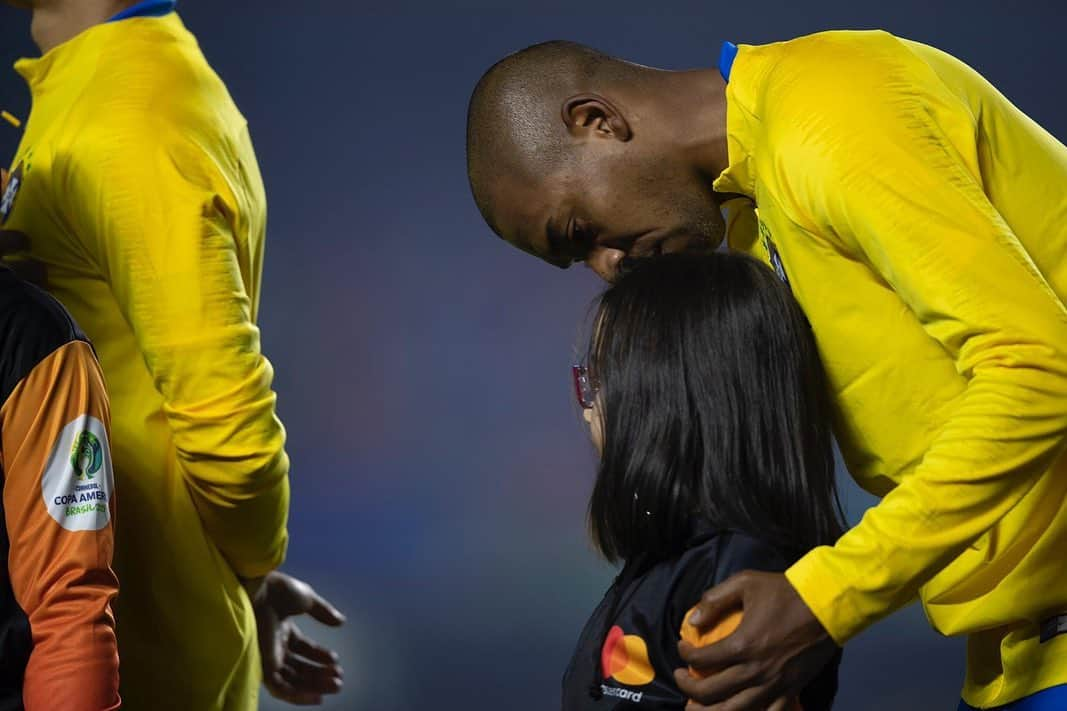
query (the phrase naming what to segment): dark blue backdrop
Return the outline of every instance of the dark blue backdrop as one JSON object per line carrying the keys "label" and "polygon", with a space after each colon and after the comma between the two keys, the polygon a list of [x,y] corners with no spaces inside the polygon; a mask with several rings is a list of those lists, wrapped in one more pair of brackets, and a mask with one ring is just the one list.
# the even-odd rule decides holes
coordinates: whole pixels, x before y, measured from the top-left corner
{"label": "dark blue backdrop", "polygon": [[[584,537],[583,516],[594,460],[571,402],[567,373],[580,321],[598,285],[586,269],[563,275],[504,246],[484,228],[469,196],[463,163],[466,98],[481,72],[505,53],[551,37],[579,40],[645,64],[679,68],[711,65],[722,38],[756,44],[829,28],[879,28],[940,46],[974,65],[1062,141],[1067,135],[1062,38],[1067,12],[1058,0],[1009,3],[900,0],[891,4],[838,1],[718,3],[708,2],[394,2],[387,4],[309,0],[298,3],[183,0],[182,13],[249,120],[272,204],[261,321],[266,352],[276,366],[281,415],[289,428],[293,471],[292,544],[288,569],[314,582],[350,614],[344,632],[321,635],[341,648],[350,684],[330,708],[394,711],[418,708],[541,711],[557,706],[559,680],[579,628],[612,574],[592,555]],[[846,653],[839,707],[849,711],[953,710],[962,674],[962,644],[935,636],[913,607],[860,636]],[[0,9],[0,66],[32,51],[24,15],[6,6]],[[0,106],[24,117],[29,103],[19,77],[1,67]],[[0,123],[0,165],[10,161],[19,134]],[[854,520],[871,501],[848,485],[849,512]]]}

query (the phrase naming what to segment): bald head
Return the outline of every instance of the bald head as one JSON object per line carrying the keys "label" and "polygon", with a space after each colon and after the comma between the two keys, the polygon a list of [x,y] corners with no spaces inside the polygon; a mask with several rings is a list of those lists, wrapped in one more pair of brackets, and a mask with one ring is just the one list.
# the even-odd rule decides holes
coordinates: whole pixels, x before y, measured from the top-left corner
{"label": "bald head", "polygon": [[477,84],[469,104],[467,131],[468,174],[476,202],[486,220],[498,232],[489,202],[489,188],[503,177],[538,180],[564,167],[573,155],[569,149],[570,137],[561,115],[561,108],[567,98],[597,86],[619,82],[636,75],[640,68],[579,44],[562,41],[553,41],[532,46],[506,57],[488,70]]}
{"label": "bald head", "polygon": [[[661,252],[715,248],[723,235],[722,219],[710,185],[725,165],[725,83],[712,68],[673,73],[624,62],[575,43],[551,42],[530,47],[499,61],[479,81],[469,104],[467,139],[468,173],[475,201],[492,230],[510,244],[558,267],[582,261],[608,279],[625,256],[638,257]],[[701,166],[701,156],[714,158]]]}

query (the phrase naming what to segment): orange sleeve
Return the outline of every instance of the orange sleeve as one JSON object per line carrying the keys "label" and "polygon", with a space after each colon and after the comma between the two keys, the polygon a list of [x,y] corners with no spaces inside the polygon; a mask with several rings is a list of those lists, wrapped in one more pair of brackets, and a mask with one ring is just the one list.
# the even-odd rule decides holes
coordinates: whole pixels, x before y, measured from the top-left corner
{"label": "orange sleeve", "polygon": [[0,409],[3,473],[3,504],[10,547],[8,566],[14,596],[30,622],[33,647],[25,674],[23,697],[26,710],[105,711],[119,708],[119,662],[111,603],[118,592],[118,581],[111,567],[113,548],[113,479],[108,438],[109,408],[99,367],[89,344],[75,340],[54,351],[21,380]]}

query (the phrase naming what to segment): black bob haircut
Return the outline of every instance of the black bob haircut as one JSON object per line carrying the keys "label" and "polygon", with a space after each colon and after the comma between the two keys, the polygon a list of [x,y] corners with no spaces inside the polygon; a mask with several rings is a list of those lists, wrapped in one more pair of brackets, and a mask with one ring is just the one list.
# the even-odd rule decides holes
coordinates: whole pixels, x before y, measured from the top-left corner
{"label": "black bob haircut", "polygon": [[638,261],[599,298],[587,362],[598,388],[604,449],[589,508],[590,534],[600,553],[612,562],[637,556],[667,557],[680,552],[697,516],[722,529],[738,530],[769,543],[796,559],[815,546],[834,543],[843,531],[843,517],[835,485],[828,386],[810,326],[787,286],[768,268],[751,257],[720,252],[705,256],[667,255]]}

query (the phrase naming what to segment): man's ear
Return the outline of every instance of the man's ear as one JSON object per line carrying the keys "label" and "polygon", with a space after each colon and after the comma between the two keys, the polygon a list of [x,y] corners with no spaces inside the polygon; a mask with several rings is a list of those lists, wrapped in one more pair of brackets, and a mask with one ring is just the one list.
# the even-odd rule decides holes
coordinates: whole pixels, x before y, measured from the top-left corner
{"label": "man's ear", "polygon": [[631,128],[620,110],[609,99],[597,94],[579,94],[567,98],[562,105],[562,119],[573,137],[583,137],[608,138],[625,142],[632,138]]}

